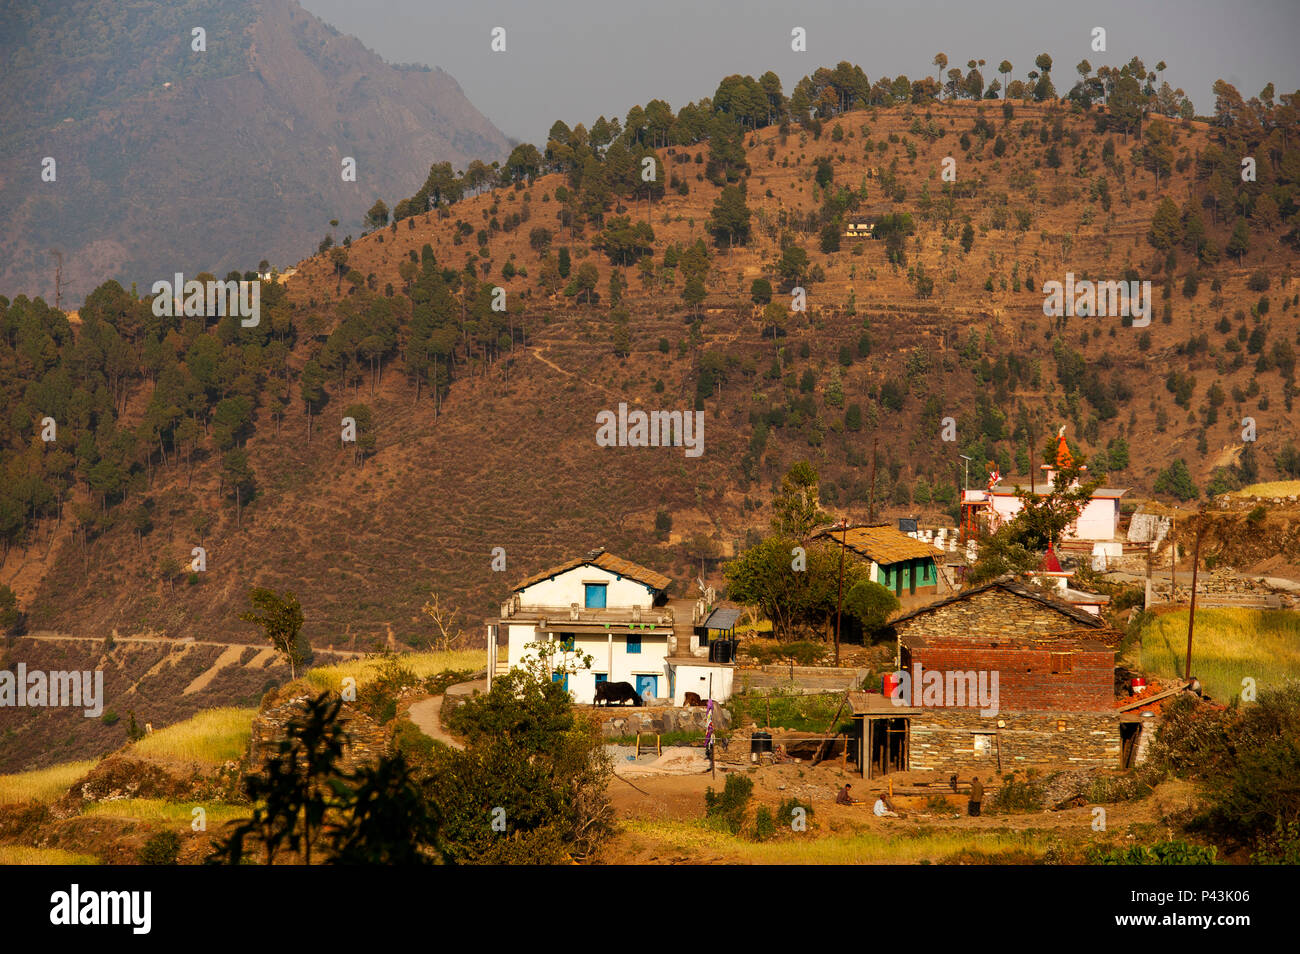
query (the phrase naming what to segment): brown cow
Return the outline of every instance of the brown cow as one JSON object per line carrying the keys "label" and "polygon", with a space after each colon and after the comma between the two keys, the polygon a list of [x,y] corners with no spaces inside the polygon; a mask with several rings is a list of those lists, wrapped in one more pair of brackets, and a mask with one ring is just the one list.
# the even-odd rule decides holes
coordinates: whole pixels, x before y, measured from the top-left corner
{"label": "brown cow", "polygon": [[692,707],[701,707],[706,704],[696,692],[686,692],[684,695],[684,705]]}

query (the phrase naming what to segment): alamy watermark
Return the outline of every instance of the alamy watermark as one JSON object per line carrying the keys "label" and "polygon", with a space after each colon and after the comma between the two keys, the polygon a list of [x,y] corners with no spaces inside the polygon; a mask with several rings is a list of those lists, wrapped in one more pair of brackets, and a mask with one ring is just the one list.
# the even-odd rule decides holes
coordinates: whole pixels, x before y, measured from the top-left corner
{"label": "alamy watermark", "polygon": [[58,671],[28,670],[25,663],[17,663],[16,672],[0,670],[0,707],[31,707],[35,708],[82,707],[86,718],[97,718],[103,713],[103,670],[85,671]]}
{"label": "alamy watermark", "polygon": [[979,706],[981,716],[996,716],[999,710],[999,671],[923,670],[920,664],[914,664],[911,672],[901,670],[893,674],[898,682],[890,695],[891,701],[895,706],[942,708]]}
{"label": "alamy watermark", "polygon": [[703,451],[704,411],[657,411],[629,410],[625,402],[620,402],[617,413],[610,410],[602,410],[596,414],[596,444],[602,447],[685,447],[685,457],[700,457]]}
{"label": "alamy watermark", "polygon": [[171,317],[175,315],[198,317],[214,314],[220,317],[229,315],[241,318],[241,327],[256,327],[260,321],[260,281],[209,281],[205,284],[196,280],[185,281],[182,273],[175,273],[174,281],[160,280],[152,285],[153,302],[152,311],[156,317]]}
{"label": "alamy watermark", "polygon": [[1069,316],[1132,317],[1132,327],[1146,327],[1151,323],[1152,305],[1151,281],[1104,281],[1094,282],[1085,279],[1076,282],[1073,272],[1066,272],[1065,282],[1051,281],[1043,283],[1044,300],[1043,314],[1050,317]]}

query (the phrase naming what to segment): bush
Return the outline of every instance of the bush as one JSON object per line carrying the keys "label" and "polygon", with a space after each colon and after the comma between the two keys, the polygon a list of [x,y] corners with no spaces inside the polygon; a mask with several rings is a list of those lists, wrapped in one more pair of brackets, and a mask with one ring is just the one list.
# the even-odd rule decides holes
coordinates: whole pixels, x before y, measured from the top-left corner
{"label": "bush", "polygon": [[163,831],[155,834],[148,839],[138,852],[137,857],[138,863],[142,865],[177,865],[181,839],[177,833],[170,831]]}
{"label": "bush", "polygon": [[990,803],[990,811],[1004,813],[1037,811],[1042,807],[1045,794],[1043,785],[1030,774],[1022,781],[1011,774],[1003,777],[1003,785],[994,793]]}
{"label": "bush", "polygon": [[385,723],[396,717],[398,696],[403,690],[420,686],[422,682],[411,670],[400,663],[397,656],[391,654],[386,656],[378,668],[374,679],[360,688],[357,693],[357,707],[378,722]]}
{"label": "bush", "polygon": [[771,810],[765,806],[759,806],[756,811],[752,836],[754,841],[767,841],[776,835],[776,827]]}
{"label": "bush", "polygon": [[706,818],[722,825],[734,835],[740,833],[748,806],[752,796],[754,782],[745,775],[733,774],[726,778],[722,792],[718,793],[710,786],[705,792]]}
{"label": "bush", "polygon": [[1150,846],[1136,845],[1126,848],[1106,849],[1095,845],[1088,850],[1087,863],[1097,865],[1216,865],[1217,848],[1194,845],[1183,841],[1172,840]]}
{"label": "bush", "polygon": [[813,817],[814,809],[811,803],[806,803],[793,796],[779,803],[775,818],[781,819],[781,825],[789,825],[793,822],[795,810],[802,809],[806,817]]}
{"label": "bush", "polygon": [[1252,863],[1264,865],[1300,865],[1300,823],[1294,822],[1284,823],[1279,820],[1276,824],[1273,832],[1260,839],[1256,850],[1252,855]]}

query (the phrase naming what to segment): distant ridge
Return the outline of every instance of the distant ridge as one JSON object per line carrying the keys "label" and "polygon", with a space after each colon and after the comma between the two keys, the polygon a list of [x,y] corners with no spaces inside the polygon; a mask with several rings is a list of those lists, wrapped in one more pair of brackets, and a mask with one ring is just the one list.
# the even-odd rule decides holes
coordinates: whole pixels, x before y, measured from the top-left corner
{"label": "distant ridge", "polygon": [[[414,192],[435,160],[462,168],[474,157],[487,162],[506,157],[508,140],[468,101],[456,81],[443,71],[391,66],[354,38],[340,34],[290,0],[190,0],[129,6],[100,0],[0,4],[0,128],[0,294],[54,297],[54,248],[64,252],[63,302],[77,301],[108,277],[144,284],[174,271],[223,273],[254,268],[263,257],[282,268],[309,253],[337,218],[336,240],[361,232],[364,213],[380,197]],[[340,163],[346,155],[357,159],[357,182],[343,182]],[[45,156],[55,159],[55,182],[40,179]],[[204,28],[206,52],[193,51],[192,28]]]}

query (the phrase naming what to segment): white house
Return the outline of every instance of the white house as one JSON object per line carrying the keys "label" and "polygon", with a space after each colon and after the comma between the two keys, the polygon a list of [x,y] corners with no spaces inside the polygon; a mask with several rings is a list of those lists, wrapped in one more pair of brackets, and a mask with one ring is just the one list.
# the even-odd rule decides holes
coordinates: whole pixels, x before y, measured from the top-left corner
{"label": "white house", "polygon": [[563,682],[576,702],[592,703],[597,682],[629,682],[645,700],[671,699],[697,687],[698,673],[691,671],[691,685],[676,693],[674,683],[679,664],[701,664],[700,658],[671,659],[677,644],[674,613],[666,598],[669,577],[604,552],[603,548],[538,573],[515,586],[498,619],[488,620],[489,680],[521,665],[532,652],[525,647],[530,643],[555,640],[562,645],[557,660],[573,659],[565,651],[591,655],[591,667],[566,675],[558,671],[553,678]]}
{"label": "white house", "polygon": [[[976,521],[983,521],[991,531],[1014,518],[1023,505],[1018,492],[1029,489],[1029,480],[1015,483],[1002,482],[983,490],[965,490],[963,497],[964,524],[973,532]],[[1062,539],[1088,541],[1113,541],[1117,536],[1121,512],[1120,505],[1127,488],[1102,488],[1096,489],[1081,511],[1077,520],[1065,529]],[[1056,473],[1055,469],[1045,468],[1045,477],[1037,480],[1035,489],[1041,494],[1050,490]],[[1071,486],[1078,486],[1077,479]]]}

